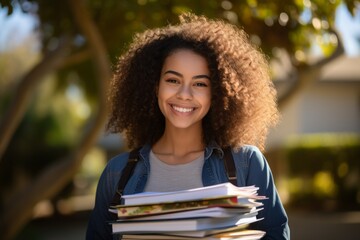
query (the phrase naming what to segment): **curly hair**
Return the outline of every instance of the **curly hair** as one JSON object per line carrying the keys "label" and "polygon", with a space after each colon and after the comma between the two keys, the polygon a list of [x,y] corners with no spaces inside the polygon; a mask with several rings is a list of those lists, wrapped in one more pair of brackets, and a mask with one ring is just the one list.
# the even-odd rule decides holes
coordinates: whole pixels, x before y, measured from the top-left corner
{"label": "curly hair", "polygon": [[205,17],[187,13],[180,15],[180,23],[163,27],[148,30],[135,36],[127,51],[119,58],[110,87],[110,117],[106,127],[109,132],[116,133],[125,132],[129,148],[155,143],[163,134],[165,127],[165,120],[158,106],[156,92],[163,64],[167,56],[177,49],[189,49],[202,56],[207,60],[210,73],[212,97],[210,110],[203,120],[203,138],[206,145],[213,140],[222,147],[230,146],[236,149],[245,144],[255,145],[263,150],[269,127],[273,126],[277,123],[279,116],[276,101],[276,92],[270,77],[267,59],[259,49],[251,44],[247,35],[243,30],[221,20],[212,20]]}

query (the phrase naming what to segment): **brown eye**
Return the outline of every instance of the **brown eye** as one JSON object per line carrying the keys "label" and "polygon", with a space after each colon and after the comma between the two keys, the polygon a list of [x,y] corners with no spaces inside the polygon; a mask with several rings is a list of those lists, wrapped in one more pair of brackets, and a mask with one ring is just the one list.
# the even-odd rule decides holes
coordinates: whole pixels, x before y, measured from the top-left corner
{"label": "brown eye", "polygon": [[195,86],[202,87],[206,87],[209,85],[207,84],[202,82],[199,82],[195,83]]}
{"label": "brown eye", "polygon": [[179,82],[175,79],[168,79],[164,81],[167,81],[165,82],[172,83],[177,83]]}

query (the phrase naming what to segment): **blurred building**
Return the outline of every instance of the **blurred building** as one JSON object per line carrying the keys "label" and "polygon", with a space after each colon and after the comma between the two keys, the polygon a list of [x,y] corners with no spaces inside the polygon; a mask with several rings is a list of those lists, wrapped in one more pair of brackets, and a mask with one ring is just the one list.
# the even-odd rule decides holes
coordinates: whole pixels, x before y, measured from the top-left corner
{"label": "blurred building", "polygon": [[[319,69],[318,75],[308,76],[316,78],[309,81],[303,89],[281,108],[281,112],[282,116],[280,124],[269,134],[268,144],[268,148],[276,148],[281,146],[286,143],[289,139],[300,135],[329,133],[338,134],[353,134],[360,135],[360,57],[350,57],[343,55]],[[286,79],[274,81],[281,95],[283,91],[287,91],[287,85],[289,84]]]}

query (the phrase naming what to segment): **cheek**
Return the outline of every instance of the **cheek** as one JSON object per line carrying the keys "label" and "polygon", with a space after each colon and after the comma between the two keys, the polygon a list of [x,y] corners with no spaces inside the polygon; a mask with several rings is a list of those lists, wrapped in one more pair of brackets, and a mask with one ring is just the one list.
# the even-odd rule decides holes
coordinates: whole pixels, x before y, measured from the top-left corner
{"label": "cheek", "polygon": [[176,95],[176,88],[167,86],[163,86],[161,84],[158,89],[157,96],[159,99],[166,100]]}
{"label": "cheek", "polygon": [[208,105],[209,108],[211,104],[211,92],[209,91],[205,93],[204,93],[202,97],[203,101],[204,106],[205,105]]}
{"label": "cheek", "polygon": [[167,94],[166,95],[166,90],[165,92],[164,88],[160,87],[159,88],[157,91],[157,97],[160,105],[161,101],[165,99]]}
{"label": "cheek", "polygon": [[160,86],[157,91],[157,102],[161,112],[164,114],[166,103],[166,99],[167,99],[169,95],[168,91],[164,88]]}

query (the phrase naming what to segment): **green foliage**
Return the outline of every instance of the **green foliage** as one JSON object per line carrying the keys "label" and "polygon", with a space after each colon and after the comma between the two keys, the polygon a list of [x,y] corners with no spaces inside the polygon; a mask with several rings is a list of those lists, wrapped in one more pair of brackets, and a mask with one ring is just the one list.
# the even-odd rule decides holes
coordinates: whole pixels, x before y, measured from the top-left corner
{"label": "green foliage", "polygon": [[359,210],[360,202],[359,196],[360,192],[359,184],[360,180],[360,137],[356,135],[355,136],[327,135],[317,135],[313,136],[308,136],[288,146],[286,150],[286,160],[288,168],[288,190],[290,193],[290,206],[297,208],[304,208],[326,210]]}
{"label": "green foliage", "polygon": [[[146,0],[128,1],[108,0],[104,1],[96,0],[88,0],[87,6],[99,30],[108,52],[110,60],[114,64],[117,58],[121,54],[136,32],[141,32],[148,28],[158,27],[177,22],[179,13],[190,11],[213,18],[220,18],[238,25],[245,29],[256,44],[260,44],[262,49],[267,55],[271,56],[274,47],[286,49],[296,62],[303,62],[307,61],[306,55],[315,39],[319,39],[317,43],[325,56],[331,55],[336,46],[336,42],[327,40],[331,34],[331,30],[334,26],[335,9],[341,2],[340,0],[324,1],[281,0],[267,1],[250,0],[246,1],[240,0],[161,0]],[[50,1],[46,0],[18,0],[8,1],[0,0],[0,5],[8,8],[11,15],[14,3],[19,3],[24,11],[38,16],[43,52],[46,52],[56,47],[60,40],[66,36],[73,36],[73,55],[86,51],[86,40],[74,23],[73,16],[67,3],[59,0]],[[94,82],[95,73],[88,69],[93,69],[90,55],[83,61],[68,65],[57,72],[59,79],[59,86],[66,89],[68,75],[76,72],[79,78],[78,84],[82,87],[89,101],[95,106],[97,89]],[[348,0],[344,2],[352,12],[355,8],[358,0]]]}
{"label": "green foliage", "polygon": [[60,92],[56,89],[55,80],[50,78],[42,84],[36,89],[36,93],[28,110],[10,143],[0,164],[0,185],[1,193],[12,188],[14,183],[17,183],[19,177],[24,180],[35,176],[51,164],[60,160],[68,154],[78,141],[79,136],[78,132],[83,124],[85,117],[78,114],[79,110],[79,102],[73,101],[66,96],[65,92]]}
{"label": "green foliage", "polygon": [[[130,41],[134,33],[147,29],[177,22],[177,15],[183,12],[191,11],[197,14],[202,14],[212,18],[221,18],[243,27],[250,35],[254,34],[260,37],[263,49],[270,55],[272,47],[279,47],[287,49],[290,53],[294,53],[297,49],[307,49],[312,41],[309,35],[321,36],[334,28],[334,18],[336,9],[343,1],[337,0],[327,1],[319,0],[315,1],[285,0],[264,1],[250,0],[246,1],[238,0],[226,0],[222,1],[210,0],[166,0],[162,1],[156,0],[123,1],[111,0],[103,1],[95,0],[89,0],[88,6],[105,42],[112,60],[116,58],[123,49],[124,45]],[[30,0],[21,2],[25,11],[34,12],[39,15],[44,49],[51,48],[58,39],[67,34],[76,36],[81,35],[75,25],[68,6],[63,1]],[[355,11],[358,0],[346,0],[344,3],[351,12]],[[301,36],[305,32],[309,33],[300,41],[293,41],[297,39],[288,36]],[[9,7],[10,11],[12,7],[8,1],[1,1],[1,5]],[[82,45],[86,43],[81,41],[74,44]],[[31,2],[35,7],[29,7]]]}

